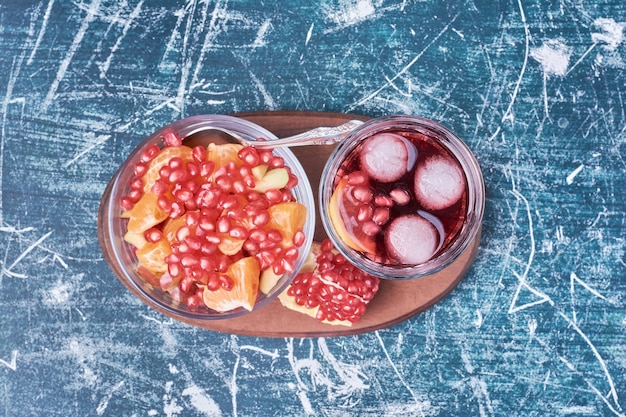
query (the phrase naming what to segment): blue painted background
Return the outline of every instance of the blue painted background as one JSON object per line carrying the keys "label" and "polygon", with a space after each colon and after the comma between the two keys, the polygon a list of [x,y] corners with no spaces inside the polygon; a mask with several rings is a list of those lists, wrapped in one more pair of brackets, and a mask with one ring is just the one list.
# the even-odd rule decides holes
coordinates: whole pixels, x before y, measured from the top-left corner
{"label": "blue painted background", "polygon": [[[622,0],[558,1],[363,0],[307,1],[0,0],[0,416],[396,416],[465,416],[626,415],[626,183],[626,4]],[[483,168],[488,193],[482,245],[472,270],[450,296],[423,314],[394,327],[359,336],[321,339],[268,339],[220,334],[173,322],[133,298],[115,278],[102,258],[97,238],[97,207],[106,183],[133,147],[152,131],[179,118],[202,113],[227,113],[256,110],[315,110],[377,116],[400,113],[425,116],[446,124],[468,142]]]}

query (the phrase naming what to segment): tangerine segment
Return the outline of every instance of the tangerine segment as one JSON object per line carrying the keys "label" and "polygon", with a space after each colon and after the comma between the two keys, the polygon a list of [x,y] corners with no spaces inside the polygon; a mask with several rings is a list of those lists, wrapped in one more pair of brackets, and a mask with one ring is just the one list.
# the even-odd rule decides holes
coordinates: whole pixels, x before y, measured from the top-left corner
{"label": "tangerine segment", "polygon": [[174,219],[168,219],[165,223],[163,229],[163,238],[167,240],[171,244],[177,242],[176,234],[181,227],[187,225],[187,217],[189,212],[187,212],[181,216]]}
{"label": "tangerine segment", "polygon": [[144,185],[143,189],[145,193],[149,192],[154,184],[160,177],[160,171],[163,166],[167,166],[172,158],[179,157],[186,163],[193,160],[193,154],[192,149],[187,146],[182,145],[180,146],[169,146],[162,149],[150,163],[146,172],[143,177]]}
{"label": "tangerine segment", "polygon": [[158,197],[157,195],[150,192],[144,194],[141,198],[133,207],[128,214],[129,218],[127,230],[132,233],[142,233],[152,227],[157,225],[166,219],[169,213],[161,209],[157,203]]}
{"label": "tangerine segment", "polygon": [[329,216],[339,237],[350,247],[355,250],[371,254],[375,254],[376,244],[374,238],[364,233],[357,220],[358,212],[358,207],[347,198],[347,190],[348,186],[347,179],[345,177],[340,180],[335,189],[329,203]]}
{"label": "tangerine segment", "polygon": [[203,294],[203,301],[207,307],[219,312],[226,312],[241,307],[252,312],[259,290],[259,283],[260,267],[258,261],[253,257],[246,257],[237,261],[230,265],[226,273],[234,282],[234,286],[230,291],[220,287],[219,289],[212,291],[205,287]]}
{"label": "tangerine segment", "polygon": [[295,202],[284,202],[282,203],[278,203],[269,207],[268,212],[270,216],[269,227],[279,230],[283,236],[283,240],[282,243],[283,247],[288,247],[293,246],[293,237],[296,232],[303,229],[306,219],[307,209],[303,204]]}
{"label": "tangerine segment", "polygon": [[234,162],[238,166],[243,165],[243,161],[239,158],[238,153],[244,147],[240,144],[228,143],[220,144],[210,143],[207,147],[207,161],[213,161],[215,165],[213,172],[215,172],[221,168],[225,167],[230,162]]}
{"label": "tangerine segment", "polygon": [[141,266],[153,274],[158,275],[165,273],[169,269],[164,259],[171,254],[171,247],[168,241],[164,239],[162,239],[156,242],[148,242],[140,249],[136,250],[136,255]]}

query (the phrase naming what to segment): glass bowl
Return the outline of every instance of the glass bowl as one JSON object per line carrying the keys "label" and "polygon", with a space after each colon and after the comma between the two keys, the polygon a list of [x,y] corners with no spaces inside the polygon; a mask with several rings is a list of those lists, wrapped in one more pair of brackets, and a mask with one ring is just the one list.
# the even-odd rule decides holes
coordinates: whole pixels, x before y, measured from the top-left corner
{"label": "glass bowl", "polygon": [[[146,304],[164,314],[190,324],[197,324],[207,320],[225,319],[247,314],[248,310],[240,308],[226,312],[217,312],[202,305],[192,308],[183,302],[173,299],[170,293],[150,284],[140,276],[137,270],[139,263],[133,246],[126,242],[123,237],[127,229],[128,220],[121,217],[122,209],[119,200],[130,192],[130,180],[135,176],[134,167],[146,150],[152,145],[164,146],[164,136],[172,132],[183,139],[183,144],[192,147],[198,145],[207,145],[211,142],[220,143],[228,142],[227,136],[221,132],[209,128],[213,127],[228,129],[250,140],[275,140],[276,136],[258,125],[236,117],[221,115],[200,115],[179,120],[159,130],[141,142],[132,152],[112,178],[103,195],[99,208],[98,231],[100,243],[105,259],[115,274],[125,287]],[[285,164],[298,179],[298,183],[291,191],[296,200],[307,208],[305,223],[303,229],[305,236],[304,242],[299,248],[293,271],[284,273],[266,295],[260,291],[253,308],[254,311],[266,305],[287,287],[300,269],[310,249],[315,227],[315,203],[312,191],[307,175],[299,161],[288,148],[278,148],[273,151],[274,155],[284,158]]]}
{"label": "glass bowl", "polygon": [[[448,129],[432,120],[407,115],[394,115],[370,120],[356,129],[334,149],[324,167],[319,185],[319,200],[321,220],[325,230],[337,249],[353,264],[368,273],[383,279],[411,279],[429,276],[444,269],[460,256],[479,235],[481,229],[485,199],[484,183],[480,168],[472,152],[460,138]],[[442,186],[447,190],[458,189],[461,194],[452,207],[440,208],[442,196],[427,197],[415,187],[415,182],[436,181],[455,176],[464,178],[465,188]],[[387,167],[376,167],[377,161],[370,158],[386,159],[385,152],[374,140],[366,142],[372,136],[394,138],[383,146],[391,149],[398,145],[411,151],[399,154],[407,158],[398,163],[392,158]],[[355,171],[365,173],[367,193],[361,188],[355,196],[355,184],[362,180],[357,174],[348,182],[349,174]],[[408,241],[412,248],[395,251],[402,239]],[[372,225],[373,211],[383,206],[382,213]],[[428,170],[445,169],[441,175],[423,174]],[[424,259],[417,260],[424,247],[429,247]],[[421,234],[428,237],[423,244],[417,237]],[[402,172],[394,173],[396,166],[403,166]],[[416,180],[416,170],[420,170],[420,181]],[[362,155],[368,152],[370,160],[363,159]],[[397,217],[404,217],[403,221],[393,222]],[[457,166],[459,170],[446,168],[446,166]],[[402,229],[405,236],[397,237]],[[405,252],[398,258],[398,251]],[[408,262],[408,258],[417,261]]]}

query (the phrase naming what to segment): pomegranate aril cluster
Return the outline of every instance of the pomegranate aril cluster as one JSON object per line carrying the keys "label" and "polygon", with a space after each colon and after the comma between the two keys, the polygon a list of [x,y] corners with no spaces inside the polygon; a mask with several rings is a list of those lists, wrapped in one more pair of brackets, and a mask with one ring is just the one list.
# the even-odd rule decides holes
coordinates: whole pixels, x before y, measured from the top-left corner
{"label": "pomegranate aril cluster", "polygon": [[347,320],[354,323],[365,313],[367,305],[377,292],[379,285],[379,279],[366,273],[349,263],[344,256],[335,251],[330,239],[326,239],[320,246],[321,251],[316,260],[317,265],[314,271],[299,274],[292,282],[286,293],[294,298],[297,304],[309,308],[318,308],[316,319],[322,321]]}

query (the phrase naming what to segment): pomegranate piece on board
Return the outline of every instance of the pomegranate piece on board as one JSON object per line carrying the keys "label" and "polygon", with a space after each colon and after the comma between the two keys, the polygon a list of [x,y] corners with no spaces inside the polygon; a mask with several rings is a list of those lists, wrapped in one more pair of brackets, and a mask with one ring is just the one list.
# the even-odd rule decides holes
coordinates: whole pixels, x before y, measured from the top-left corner
{"label": "pomegranate piece on board", "polygon": [[340,254],[335,250],[330,240],[326,239],[323,243],[313,242],[310,257],[315,257],[315,263],[307,262],[309,267],[300,272],[285,291],[278,296],[284,306],[295,311],[301,312],[328,324],[350,326],[355,322],[365,313],[367,305],[377,292],[379,285],[379,279],[363,272],[351,264]]}

